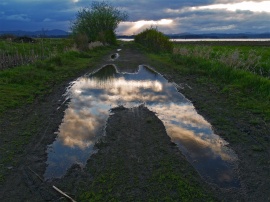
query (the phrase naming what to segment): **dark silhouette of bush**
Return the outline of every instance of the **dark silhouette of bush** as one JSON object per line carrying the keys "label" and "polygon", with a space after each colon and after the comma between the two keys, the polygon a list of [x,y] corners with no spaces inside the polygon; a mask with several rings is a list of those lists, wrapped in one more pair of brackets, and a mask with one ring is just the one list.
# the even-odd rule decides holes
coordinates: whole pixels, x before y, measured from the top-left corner
{"label": "dark silhouette of bush", "polygon": [[11,40],[11,41],[16,38],[16,36],[12,34],[2,34],[1,36],[0,34],[0,39],[7,40]]}
{"label": "dark silhouette of bush", "polygon": [[152,27],[147,29],[135,36],[135,42],[140,44],[144,46],[153,52],[159,53],[164,52],[172,52],[173,48],[173,46],[172,42],[170,42],[169,38],[155,28]]}
{"label": "dark silhouette of bush", "polygon": [[21,43],[35,43],[36,41],[36,40],[30,37],[26,36],[21,36],[23,37],[18,37],[13,40],[14,42]]}

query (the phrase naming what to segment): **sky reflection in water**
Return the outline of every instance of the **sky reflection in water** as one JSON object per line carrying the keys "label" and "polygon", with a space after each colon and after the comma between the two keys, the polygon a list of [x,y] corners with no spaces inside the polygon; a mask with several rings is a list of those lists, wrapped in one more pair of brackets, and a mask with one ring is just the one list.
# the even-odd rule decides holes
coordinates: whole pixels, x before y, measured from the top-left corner
{"label": "sky reflection in water", "polygon": [[85,164],[87,160],[94,151],[93,147],[98,137],[103,134],[103,131],[110,113],[110,109],[117,106],[122,105],[126,107],[132,107],[137,106],[143,103],[151,110],[157,113],[157,115],[163,122],[169,135],[189,161],[206,180],[221,187],[239,187],[239,182],[233,168],[236,164],[237,158],[233,151],[225,146],[227,143],[218,136],[213,133],[211,126],[202,116],[198,115],[191,102],[176,90],[173,84],[169,83],[165,78],[151,69],[144,66],[140,66],[138,72],[134,74],[119,73],[114,66],[108,65],[89,75],[79,78],[71,87],[68,92],[71,99],[68,110],[67,108],[63,122],[60,126],[58,136],[56,140],[48,149],[48,166],[45,174],[45,178],[50,178],[61,177],[73,163]]}

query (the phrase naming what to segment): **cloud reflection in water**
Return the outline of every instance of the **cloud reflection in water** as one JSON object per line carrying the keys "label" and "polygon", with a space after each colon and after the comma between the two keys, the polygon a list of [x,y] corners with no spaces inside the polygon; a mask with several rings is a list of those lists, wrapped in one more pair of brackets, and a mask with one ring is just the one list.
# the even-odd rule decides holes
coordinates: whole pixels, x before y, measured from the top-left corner
{"label": "cloud reflection in water", "polygon": [[[71,87],[68,93],[71,98],[68,110],[67,108],[63,122],[60,126],[57,140],[51,147],[51,151],[48,155],[48,168],[46,172],[48,178],[59,177],[75,162],[85,163],[93,151],[93,146],[98,137],[102,134],[107,120],[110,114],[110,109],[119,105],[123,105],[126,107],[133,107],[143,103],[151,110],[157,113],[157,116],[162,120],[171,139],[175,142],[186,157],[202,176],[212,182],[217,184],[222,187],[238,187],[239,183],[233,170],[237,158],[233,151],[224,146],[228,144],[218,136],[213,133],[211,126],[202,116],[198,115],[191,102],[178,92],[175,87],[159,74],[144,66],[139,66],[139,71],[135,74],[120,73],[114,65],[108,65],[89,75],[79,78]],[[64,148],[65,152],[73,151],[72,157],[73,161],[67,160],[61,174],[55,175],[53,173],[57,166],[57,161],[65,162],[64,156],[62,151],[56,152],[55,145]]]}

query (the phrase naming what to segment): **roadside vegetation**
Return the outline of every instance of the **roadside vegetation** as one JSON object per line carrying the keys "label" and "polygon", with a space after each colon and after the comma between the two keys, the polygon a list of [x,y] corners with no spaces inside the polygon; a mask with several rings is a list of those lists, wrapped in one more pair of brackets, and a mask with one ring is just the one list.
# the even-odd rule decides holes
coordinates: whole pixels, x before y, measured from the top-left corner
{"label": "roadside vegetation", "polygon": [[0,42],[0,50],[3,55],[7,55],[7,60],[2,60],[2,63],[6,61],[8,63],[13,62],[13,65],[9,66],[0,72],[0,114],[4,112],[5,110],[24,105],[24,104],[33,102],[38,96],[49,92],[53,86],[67,79],[77,75],[81,71],[87,68],[89,64],[94,63],[96,59],[102,56],[107,51],[111,48],[100,47],[91,51],[81,52],[73,48],[73,44],[71,39],[36,39],[37,42],[33,43],[19,43],[2,40]]}
{"label": "roadside vegetation", "polygon": [[136,43],[140,44],[145,47],[152,52],[159,53],[165,52],[167,53],[171,53],[173,49],[173,45],[172,42],[169,41],[169,38],[162,33],[157,30],[157,28],[154,28],[152,27],[147,29],[135,36],[135,39],[134,39]]}
{"label": "roadside vegetation", "polygon": [[259,48],[237,46],[232,48],[227,46],[217,47],[200,47],[198,46],[186,48],[176,44],[176,49],[169,59],[178,65],[176,68],[187,74],[192,74],[197,75],[197,79],[202,81],[206,78],[205,82],[213,82],[220,88],[221,92],[227,95],[228,99],[232,100],[239,107],[243,110],[249,110],[254,113],[263,115],[266,121],[270,119],[270,79],[269,81],[270,73],[270,66],[268,55],[270,51],[269,47],[257,47]]}
{"label": "roadside vegetation", "polygon": [[64,53],[72,49],[72,46],[74,46],[73,40],[68,38],[64,39],[39,38],[23,37],[16,37],[11,35],[9,36],[4,36],[0,37],[0,70],[14,67],[22,65],[28,65],[33,63],[39,60],[42,60],[54,57],[60,53]]}
{"label": "roadside vegetation", "polygon": [[[270,102],[270,89],[269,70],[269,43],[253,42],[224,42],[220,43],[206,42],[194,42],[190,43],[184,42],[178,42],[174,44],[174,53],[169,53],[163,52],[156,54],[145,52],[152,60],[151,64],[170,81],[175,82],[177,89],[192,101],[197,111],[205,117],[213,127],[214,132],[228,142],[230,147],[235,151],[239,159],[239,178],[245,190],[243,200],[252,201],[256,200],[261,201],[267,200],[269,193],[269,170],[270,166],[269,155]],[[227,201],[234,194],[232,193],[227,193],[223,200]],[[218,195],[222,196],[222,191],[218,191]],[[233,196],[231,201],[237,201]],[[254,183],[260,184],[255,188]]]}
{"label": "roadside vegetation", "polygon": [[[256,47],[252,46],[224,46],[212,45],[210,41],[208,45],[197,45],[174,43],[173,53],[169,53],[165,50],[158,53],[160,54],[148,54],[152,59],[160,61],[166,66],[177,71],[178,74],[193,75],[198,82],[205,83],[214,83],[220,90],[224,94],[226,94],[228,99],[243,110],[248,110],[253,113],[262,115],[266,122],[270,120],[270,67],[270,61],[269,56],[270,52],[270,48],[261,46]],[[142,41],[147,39],[146,35],[142,40]],[[139,43],[136,39],[134,43]]]}
{"label": "roadside vegetation", "polygon": [[270,56],[270,51],[269,47],[244,46],[234,46],[204,45],[185,45],[176,43],[174,49],[174,55],[177,57],[184,58],[192,60],[207,60],[213,63],[219,63],[234,69],[239,69],[251,72],[258,75],[266,78],[270,78],[270,61],[269,54]]}
{"label": "roadside vegetation", "polygon": [[[112,47],[97,47],[97,48],[84,52],[73,50],[60,51],[50,56],[46,59],[38,59],[29,63],[11,68],[0,70],[0,124],[2,125],[10,111],[11,110],[18,109],[25,106],[30,106],[33,102],[41,100],[47,95],[53,91],[55,87],[59,86],[61,83],[66,82],[84,72],[91,67],[93,68],[102,57],[107,53],[112,50]],[[0,182],[4,181],[7,168],[3,165],[16,166],[14,163],[16,158],[17,152],[23,151],[23,147],[27,144],[33,134],[36,134],[32,131],[37,131],[38,124],[34,122],[38,121],[33,119],[33,123],[29,123],[29,131],[27,130],[23,131],[14,141],[9,144],[6,143],[0,150]],[[39,49],[33,44],[20,44],[26,49]],[[66,39],[57,39],[56,42],[65,44]],[[44,46],[44,50],[50,50],[51,46]],[[5,141],[6,137],[4,136],[0,136],[1,141]],[[19,44],[14,44],[16,48]],[[4,151],[10,151],[7,153]]]}

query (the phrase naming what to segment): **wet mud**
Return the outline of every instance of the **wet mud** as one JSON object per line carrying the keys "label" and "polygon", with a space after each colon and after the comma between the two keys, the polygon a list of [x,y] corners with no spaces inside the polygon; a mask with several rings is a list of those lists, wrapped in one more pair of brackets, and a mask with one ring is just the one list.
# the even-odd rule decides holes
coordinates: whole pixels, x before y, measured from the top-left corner
{"label": "wet mud", "polygon": [[[149,176],[161,166],[160,162],[165,159],[175,162],[172,166],[176,171],[184,173],[188,180],[205,188],[205,193],[212,192],[219,201],[270,201],[270,169],[269,153],[270,143],[269,138],[270,124],[263,122],[251,126],[248,121],[260,117],[248,112],[242,112],[227,101],[216,86],[210,84],[201,86],[192,75],[184,76],[173,70],[168,69],[155,61],[149,60],[138,49],[123,46],[118,59],[113,62],[121,71],[131,73],[142,64],[148,64],[155,67],[169,80],[178,85],[177,89],[190,99],[200,113],[212,124],[214,132],[224,138],[239,157],[239,166],[238,171],[242,189],[221,189],[215,185],[207,184],[187,161],[176,145],[172,143],[162,123],[155,114],[144,106],[128,109],[124,107],[118,107],[113,110],[113,115],[109,117],[105,135],[95,147],[99,152],[92,154],[85,167],[78,164],[73,165],[63,178],[47,181],[43,178],[47,165],[47,146],[52,144],[57,136],[56,132],[63,119],[67,104],[63,95],[69,85],[69,80],[52,90],[51,95],[38,100],[33,105],[20,109],[10,111],[1,121],[1,135],[8,138],[0,142],[0,147],[4,144],[14,144],[14,140],[25,131],[30,131],[34,134],[29,144],[25,145],[23,151],[18,151],[13,165],[4,165],[10,168],[7,172],[5,182],[0,183],[0,201],[59,201],[63,197],[52,189],[52,185],[55,185],[73,197],[83,195],[87,188],[110,190],[113,187],[105,187],[110,184],[99,183],[97,187],[93,186],[93,182],[102,181],[102,174],[108,173],[108,168],[118,163],[117,177],[123,182],[113,186],[114,190],[113,196],[124,201],[133,200],[137,197],[143,201],[155,194],[159,197],[164,195],[162,183],[149,184]],[[98,66],[90,68],[89,72],[97,70],[111,61],[113,52],[102,60]],[[172,191],[171,198],[177,201],[177,197]],[[220,114],[222,114],[224,122],[219,121]],[[158,189],[151,190],[151,186]],[[81,72],[80,76],[87,72]]]}
{"label": "wet mud", "polygon": [[[64,190],[69,190],[76,195],[81,195],[84,191],[89,192],[89,190],[95,193],[103,192],[103,196],[102,201],[109,201],[112,199],[122,201],[135,201],[162,200],[167,196],[176,201],[180,199],[180,194],[169,189],[174,186],[177,190],[177,182],[173,180],[168,179],[161,182],[154,180],[154,176],[161,170],[166,171],[167,166],[172,173],[161,173],[165,176],[174,173],[181,173],[192,184],[196,184],[203,187],[207,187],[206,183],[202,182],[199,177],[190,164],[186,163],[185,157],[181,153],[175,144],[171,142],[163,124],[157,117],[157,116],[143,105],[132,108],[118,107],[111,110],[112,114],[108,120],[106,128],[106,135],[102,137],[96,145],[98,152],[92,155],[88,161],[86,168],[82,169],[78,165],[70,169],[67,175],[63,178],[54,182]],[[210,199],[206,195],[202,195],[202,200]],[[86,201],[92,198],[80,198]],[[105,176],[104,182],[99,180]],[[210,192],[205,188],[205,193]]]}

